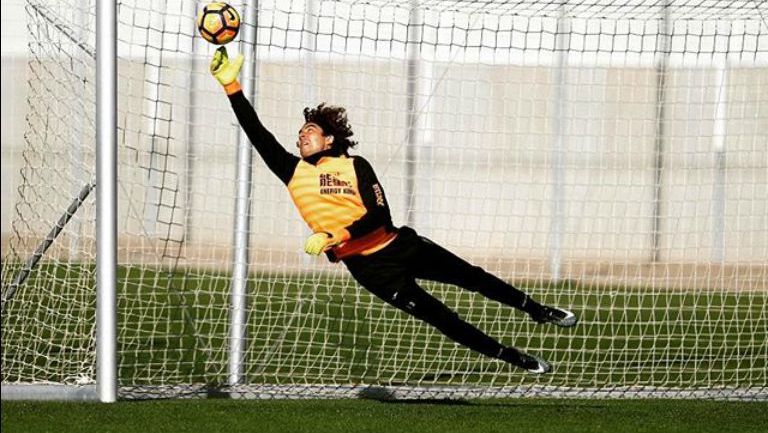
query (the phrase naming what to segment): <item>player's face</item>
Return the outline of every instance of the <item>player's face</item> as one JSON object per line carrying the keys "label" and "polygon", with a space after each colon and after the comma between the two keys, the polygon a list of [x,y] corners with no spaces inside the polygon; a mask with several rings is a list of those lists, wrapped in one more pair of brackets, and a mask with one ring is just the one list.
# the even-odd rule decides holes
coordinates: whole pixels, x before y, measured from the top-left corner
{"label": "player's face", "polygon": [[304,158],[308,157],[314,154],[331,148],[333,140],[333,136],[324,136],[322,128],[316,124],[308,121],[299,131],[297,145],[299,149],[301,157]]}

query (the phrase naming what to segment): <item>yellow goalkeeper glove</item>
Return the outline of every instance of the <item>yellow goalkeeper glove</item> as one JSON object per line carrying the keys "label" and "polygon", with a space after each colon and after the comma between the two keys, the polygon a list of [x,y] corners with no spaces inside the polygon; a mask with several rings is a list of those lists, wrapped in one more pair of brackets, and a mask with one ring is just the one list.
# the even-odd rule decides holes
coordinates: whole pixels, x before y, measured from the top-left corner
{"label": "yellow goalkeeper glove", "polygon": [[217,49],[210,64],[210,69],[211,73],[216,79],[225,89],[228,95],[235,93],[241,89],[240,85],[237,78],[244,62],[244,57],[242,53],[238,54],[236,58],[230,63],[226,48],[223,46]]}
{"label": "yellow goalkeeper glove", "polygon": [[312,255],[319,255],[327,249],[338,244],[342,241],[339,237],[335,237],[328,233],[324,232],[318,232],[320,233],[315,233],[308,238],[305,244],[305,253]]}

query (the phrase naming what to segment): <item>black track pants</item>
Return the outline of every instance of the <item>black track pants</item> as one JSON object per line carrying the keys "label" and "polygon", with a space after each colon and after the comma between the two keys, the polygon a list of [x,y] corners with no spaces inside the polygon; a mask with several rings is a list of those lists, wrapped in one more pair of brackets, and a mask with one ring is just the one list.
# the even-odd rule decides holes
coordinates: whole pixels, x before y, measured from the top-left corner
{"label": "black track pants", "polygon": [[474,326],[464,321],[453,311],[418,285],[416,279],[424,279],[456,285],[513,307],[528,311],[533,306],[539,306],[522,292],[479,267],[470,264],[426,238],[420,236],[411,228],[402,226],[396,239],[385,248],[371,255],[351,257],[343,260],[354,278],[365,288],[388,303],[432,325],[452,340],[488,356],[497,357],[504,346]]}

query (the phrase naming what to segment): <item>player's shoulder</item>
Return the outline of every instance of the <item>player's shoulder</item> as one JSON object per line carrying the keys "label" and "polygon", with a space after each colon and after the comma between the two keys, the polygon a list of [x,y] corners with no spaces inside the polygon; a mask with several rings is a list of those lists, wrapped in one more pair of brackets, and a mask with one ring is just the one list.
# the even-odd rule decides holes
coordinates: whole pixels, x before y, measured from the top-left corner
{"label": "player's shoulder", "polygon": [[352,161],[355,166],[358,167],[364,167],[366,168],[371,169],[371,165],[368,160],[363,157],[359,155],[350,155],[349,157]]}

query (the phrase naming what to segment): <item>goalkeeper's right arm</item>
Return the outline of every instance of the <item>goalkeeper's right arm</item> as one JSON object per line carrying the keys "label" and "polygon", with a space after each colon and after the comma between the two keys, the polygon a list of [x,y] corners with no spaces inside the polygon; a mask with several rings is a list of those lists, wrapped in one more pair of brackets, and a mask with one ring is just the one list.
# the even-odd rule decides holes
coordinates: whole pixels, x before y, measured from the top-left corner
{"label": "goalkeeper's right arm", "polygon": [[269,168],[274,173],[287,185],[291,178],[300,159],[287,151],[263,125],[252,106],[245,96],[237,79],[245,57],[241,53],[230,63],[225,47],[220,47],[215,53],[210,65],[210,72],[224,88],[228,96],[240,124],[249,139]]}

